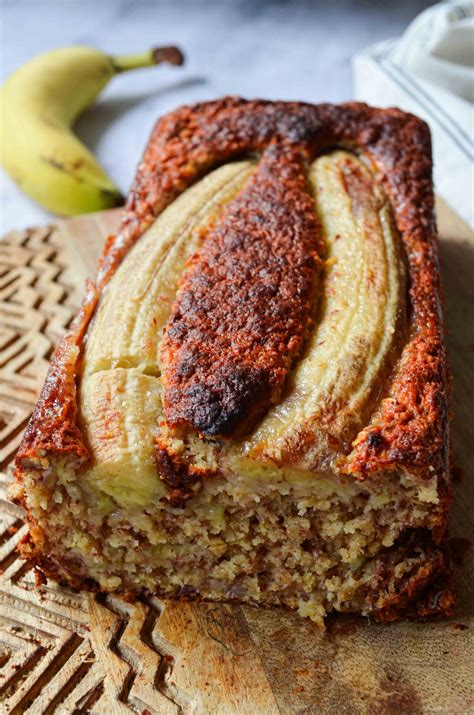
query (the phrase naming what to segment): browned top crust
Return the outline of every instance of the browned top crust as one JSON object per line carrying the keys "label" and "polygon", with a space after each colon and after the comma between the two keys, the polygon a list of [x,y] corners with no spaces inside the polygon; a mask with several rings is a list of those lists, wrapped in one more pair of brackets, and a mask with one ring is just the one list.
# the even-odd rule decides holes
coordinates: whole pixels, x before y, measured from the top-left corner
{"label": "browned top crust", "polygon": [[[356,102],[338,106],[243,100],[233,97],[180,109],[162,118],[156,125],[131,190],[118,234],[109,238],[101,262],[96,289],[91,289],[75,325],[56,351],[44,391],[31,420],[17,459],[20,470],[25,459],[39,460],[41,456],[68,452],[76,459],[84,459],[85,449],[76,420],[74,377],[77,373],[77,359],[71,347],[79,347],[100,293],[124,256],[153,220],[181,192],[210,169],[245,152],[264,152],[269,145],[292,149],[279,155],[293,160],[298,154],[309,161],[322,150],[338,145],[362,153],[370,161],[391,202],[407,256],[410,288],[409,295],[411,334],[387,396],[369,426],[360,433],[347,460],[346,471],[361,479],[381,469],[405,468],[422,478],[448,477],[447,373],[443,334],[436,233],[433,206],[430,135],[427,125],[416,117],[395,109],[377,110]],[[282,376],[303,338],[304,329],[287,328],[285,334],[286,351],[280,364],[274,357],[266,363],[265,380],[272,381],[271,370]],[[176,413],[172,412],[168,393],[169,419],[185,419],[207,427],[207,417],[200,423],[196,401],[191,407],[180,402]],[[303,327],[308,319],[307,302],[311,298],[306,271],[295,271],[308,295],[292,304]],[[192,269],[182,289],[181,300],[205,271],[203,260]],[[243,414],[226,407],[217,421],[220,430]],[[187,358],[178,352],[173,357],[173,366],[169,373],[170,387]],[[301,196],[303,212],[300,219],[305,231],[313,232],[306,221],[307,205]],[[58,420],[50,415],[59,413],[51,407],[63,403],[70,406]],[[241,218],[238,200],[235,218],[228,217],[229,226]],[[173,323],[177,329],[185,325],[175,313]],[[166,350],[175,349],[172,329]],[[290,346],[290,336],[296,336],[296,347]],[[315,257],[309,271],[314,277]],[[277,191],[279,183],[275,178],[272,190]],[[239,325],[239,346],[244,336]],[[280,377],[272,385],[277,393]],[[287,201],[286,212],[293,210]],[[307,247],[302,254],[309,256]]]}
{"label": "browned top crust", "polygon": [[256,173],[228,208],[218,226],[209,232],[200,251],[183,280],[168,323],[162,347],[165,416],[167,423],[176,426],[190,425],[206,436],[231,435],[247,430],[279,398],[285,378],[311,324],[318,268],[323,247],[316,219],[314,202],[307,191],[301,153],[298,148],[270,144],[264,153]]}

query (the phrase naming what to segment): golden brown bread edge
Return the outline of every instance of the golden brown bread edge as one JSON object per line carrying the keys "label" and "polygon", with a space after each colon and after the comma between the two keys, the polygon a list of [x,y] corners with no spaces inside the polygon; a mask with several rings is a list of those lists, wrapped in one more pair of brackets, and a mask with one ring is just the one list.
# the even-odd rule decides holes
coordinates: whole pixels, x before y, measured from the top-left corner
{"label": "golden brown bread edge", "polygon": [[[347,458],[346,472],[361,481],[377,472],[405,469],[420,479],[437,477],[444,509],[432,535],[436,543],[443,542],[451,493],[449,467],[448,396],[448,372],[444,341],[432,175],[431,142],[428,126],[416,117],[396,109],[379,110],[357,102],[340,105],[250,101],[232,97],[176,110],[158,121],[138,169],[117,234],[107,239],[96,284],[89,281],[82,305],[70,329],[57,348],[39,400],[26,431],[16,459],[16,479],[21,482],[23,470],[33,463],[37,466],[45,455],[66,456],[80,468],[88,464],[89,456],[78,422],[75,382],[85,333],[101,294],[120,262],[158,214],[190,185],[214,167],[247,153],[261,153],[264,157],[278,156],[285,168],[285,159],[305,165],[321,152],[339,146],[366,157],[389,198],[406,255],[409,279],[409,336],[396,369],[388,385],[388,395],[365,429],[359,433]],[[412,609],[414,615],[427,615],[431,612],[449,612],[453,603],[445,559],[440,557],[437,580],[430,571],[431,592],[424,591],[423,603],[436,603],[436,608],[419,604]],[[24,553],[53,577],[46,555],[41,552],[41,536],[39,526],[31,523],[30,533],[22,547]],[[187,495],[187,473],[171,468],[159,475],[171,489],[175,501]],[[406,617],[410,598],[400,595],[400,609]],[[398,604],[392,603],[389,610],[394,614]]]}

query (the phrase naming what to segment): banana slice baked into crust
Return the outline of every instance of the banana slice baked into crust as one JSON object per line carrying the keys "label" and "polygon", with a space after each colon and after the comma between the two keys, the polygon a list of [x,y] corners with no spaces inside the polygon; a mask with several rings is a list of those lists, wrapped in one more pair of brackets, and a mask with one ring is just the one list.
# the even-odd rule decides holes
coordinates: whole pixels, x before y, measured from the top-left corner
{"label": "banana slice baked into crust", "polygon": [[54,354],[49,374],[18,453],[12,497],[26,508],[31,529],[21,551],[49,576],[70,585],[132,594],[147,591],[169,596],[289,607],[321,624],[329,611],[360,612],[381,621],[450,613],[454,601],[443,543],[450,497],[447,386],[448,381],[441,308],[429,129],[420,119],[395,109],[379,110],[362,104],[318,105],[227,99],[181,108],[158,121],[140,165],[117,234],[108,239],[95,285],[90,283],[76,319]]}

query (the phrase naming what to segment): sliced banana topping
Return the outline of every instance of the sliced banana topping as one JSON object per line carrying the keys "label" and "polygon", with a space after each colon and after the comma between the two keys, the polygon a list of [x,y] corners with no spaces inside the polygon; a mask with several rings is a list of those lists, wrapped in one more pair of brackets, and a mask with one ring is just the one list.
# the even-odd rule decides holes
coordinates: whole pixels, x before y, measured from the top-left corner
{"label": "sliced banana topping", "polygon": [[146,504],[163,494],[164,488],[157,475],[156,470],[153,435],[161,408],[161,394],[160,381],[154,377],[145,375],[135,368],[127,369],[120,368],[87,375],[83,378],[81,386],[81,399],[82,417],[86,430],[88,446],[93,457],[91,468],[84,474],[84,482],[92,487],[97,486],[103,494],[113,497],[119,504],[128,505]]}
{"label": "sliced banana topping", "polygon": [[[210,446],[196,436],[187,446],[176,443],[177,452],[186,449],[186,460],[195,465],[217,459],[223,469],[257,478],[275,472],[294,475],[331,469],[331,459],[343,455],[354,436],[367,421],[388,376],[401,340],[405,311],[405,273],[399,241],[385,194],[363,161],[346,151],[334,151],[315,160],[309,169],[309,187],[314,196],[326,247],[325,275],[315,309],[314,326],[302,354],[288,378],[281,401],[270,410],[250,436],[219,446],[213,444],[209,459],[203,455]],[[163,417],[159,360],[160,342],[188,260],[201,248],[203,229],[219,219],[224,205],[237,194],[251,176],[255,164],[248,161],[229,164],[216,170],[177,199],[158,218],[121,264],[106,290],[89,331],[83,358],[83,376],[80,387],[81,420],[94,459],[85,479],[122,503],[144,504],[163,492],[154,461],[154,440]]]}
{"label": "sliced banana topping", "polygon": [[234,197],[249,177],[253,169],[253,164],[247,161],[228,164],[214,171],[168,206],[143,236],[120,266],[107,287],[89,332],[84,357],[84,370],[86,374],[117,367],[137,367],[145,374],[160,375],[158,359],[159,345],[163,329],[169,316],[179,282],[189,258],[200,248],[201,238],[200,231],[212,220],[217,220],[224,205]]}
{"label": "sliced banana topping", "polygon": [[326,468],[325,453],[333,454],[338,445],[349,442],[364,422],[391,363],[390,354],[396,342],[403,318],[405,289],[404,266],[400,256],[399,239],[391,217],[391,209],[384,194],[363,162],[348,152],[337,151],[314,160],[310,170],[309,179],[322,225],[326,248],[326,273],[323,290],[317,310],[316,325],[308,342],[305,353],[288,380],[286,392],[281,402],[270,411],[255,432],[244,443],[231,451],[231,457],[236,460],[239,471],[254,460],[278,463],[285,459],[303,468]]}
{"label": "sliced banana topping", "polygon": [[145,504],[164,492],[164,487],[157,474],[154,456],[154,439],[162,413],[160,371],[158,361],[159,344],[186,262],[200,247],[200,232],[210,221],[218,219],[224,205],[233,198],[252,173],[253,164],[247,161],[229,164],[216,170],[182,195],[162,213],[122,263],[106,289],[88,334],[83,357],[83,372],[79,388],[81,423],[92,457],[91,468],[84,475],[84,481],[124,505]]}

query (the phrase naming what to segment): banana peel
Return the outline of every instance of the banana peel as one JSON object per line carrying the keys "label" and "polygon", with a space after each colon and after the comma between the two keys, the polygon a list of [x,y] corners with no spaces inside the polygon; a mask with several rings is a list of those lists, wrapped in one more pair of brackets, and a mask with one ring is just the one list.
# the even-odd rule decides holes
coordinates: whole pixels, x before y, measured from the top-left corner
{"label": "banana peel", "polygon": [[121,204],[124,200],[119,190],[107,175],[92,153],[73,133],[74,124],[80,115],[89,107],[112,78],[119,73],[164,62],[176,65],[182,64],[184,55],[175,47],[156,48],[140,54],[111,57],[91,47],[74,46],[54,50],[38,56],[20,68],[9,77],[0,90],[0,162],[8,174],[27,195],[53,213],[66,216],[106,209]]}

